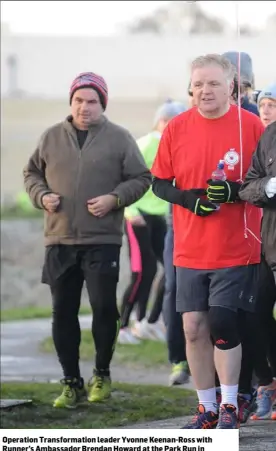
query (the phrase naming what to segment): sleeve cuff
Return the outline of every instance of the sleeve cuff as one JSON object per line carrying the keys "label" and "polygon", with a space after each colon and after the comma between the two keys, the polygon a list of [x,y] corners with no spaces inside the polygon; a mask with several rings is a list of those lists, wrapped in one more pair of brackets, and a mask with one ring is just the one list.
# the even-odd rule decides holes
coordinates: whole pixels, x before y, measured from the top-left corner
{"label": "sleeve cuff", "polygon": [[51,191],[49,190],[45,191],[43,191],[43,192],[37,195],[37,205],[39,208],[44,210],[45,209],[42,203],[42,199],[44,195],[45,196],[47,194],[51,193]]}
{"label": "sleeve cuff", "polygon": [[124,205],[121,197],[118,192],[112,191],[114,192],[108,193],[111,195],[115,197],[116,197],[117,200],[115,209],[118,209],[124,207]]}

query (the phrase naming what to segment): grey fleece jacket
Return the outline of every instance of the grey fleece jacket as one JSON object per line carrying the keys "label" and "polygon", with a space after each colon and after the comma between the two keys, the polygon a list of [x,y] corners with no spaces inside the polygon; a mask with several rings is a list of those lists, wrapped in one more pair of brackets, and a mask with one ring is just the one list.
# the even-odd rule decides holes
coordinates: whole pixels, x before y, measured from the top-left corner
{"label": "grey fleece jacket", "polygon": [[[79,148],[76,131],[72,124],[70,117],[48,129],[42,136],[38,145],[24,169],[24,181],[26,190],[34,206],[38,208],[44,208],[41,201],[44,194],[51,192],[61,195],[61,203],[56,212],[52,213],[45,211],[45,245],[62,244],[122,244],[124,207],[129,206],[143,196],[150,186],[151,182],[151,174],[147,168],[135,141],[128,131],[109,121],[104,115],[100,120],[89,128],[88,134],[82,149]],[[87,200],[101,195],[113,193],[120,198],[120,206],[101,218],[96,217],[89,213],[87,207]]]}

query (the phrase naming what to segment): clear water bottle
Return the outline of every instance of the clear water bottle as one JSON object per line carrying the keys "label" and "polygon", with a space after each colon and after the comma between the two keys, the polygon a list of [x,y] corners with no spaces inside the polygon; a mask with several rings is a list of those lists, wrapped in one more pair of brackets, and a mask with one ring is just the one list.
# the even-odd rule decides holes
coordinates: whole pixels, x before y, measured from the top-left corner
{"label": "clear water bottle", "polygon": [[[220,160],[218,164],[216,169],[213,172],[211,176],[212,180],[215,181],[225,181],[227,177],[226,178],[226,174],[224,170],[224,160]],[[220,208],[220,204],[216,204],[217,210],[221,209]]]}

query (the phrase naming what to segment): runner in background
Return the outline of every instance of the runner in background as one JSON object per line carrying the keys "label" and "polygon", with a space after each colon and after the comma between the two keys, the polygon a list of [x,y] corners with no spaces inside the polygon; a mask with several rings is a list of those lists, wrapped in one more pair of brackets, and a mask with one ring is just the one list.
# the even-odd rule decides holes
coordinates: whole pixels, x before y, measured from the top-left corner
{"label": "runner in background", "polygon": [[258,107],[260,115],[260,118],[264,126],[266,127],[276,120],[276,83],[267,87],[259,93],[257,100]]}
{"label": "runner in background", "polygon": [[[125,210],[125,229],[128,241],[131,269],[131,280],[123,295],[121,311],[121,327],[118,338],[119,343],[139,344],[140,339],[152,339],[165,341],[165,328],[159,321],[162,310],[165,280],[164,273],[160,278],[149,316],[147,317],[147,309],[152,285],[157,272],[157,265],[158,261],[163,267],[163,256],[165,235],[167,231],[166,218],[168,214],[169,207],[168,203],[156,197],[150,189],[142,199]],[[174,117],[185,110],[185,106],[178,102],[169,100],[159,107],[154,118],[153,131],[136,141],[148,167],[151,167],[155,158],[161,136],[169,121]],[[129,328],[130,317],[135,305],[136,309],[136,320],[133,327]]]}
{"label": "runner in background", "polygon": [[260,279],[259,293],[256,305],[256,322],[253,336],[254,356],[254,365],[259,384],[257,400],[257,409],[252,419],[257,420],[270,418],[276,420],[276,413],[273,409],[276,398],[276,322],[273,316],[273,312],[276,299],[276,290],[272,270],[276,271],[275,251],[276,247],[275,230],[275,221],[276,197],[273,190],[266,186],[266,181],[273,185],[273,179],[276,192],[276,169],[275,165],[276,157],[276,84],[264,88],[259,95],[257,100],[261,120],[267,128],[267,132],[261,140],[253,159],[252,164],[241,192],[241,197],[263,208],[264,214],[262,227],[263,245],[263,252]]}
{"label": "runner in background", "polygon": [[244,52],[240,52],[240,69],[239,66],[239,52],[235,51],[229,51],[221,55],[226,58],[233,64],[235,68],[237,73],[240,72],[240,80],[238,81],[240,85],[241,105],[242,108],[255,114],[259,115],[257,106],[253,100],[252,95],[253,91],[255,88],[255,82],[253,68],[253,64],[250,55]]}
{"label": "runner in background", "polygon": [[[176,279],[175,268],[173,264],[173,244],[174,238],[172,214],[172,205],[170,205],[170,210],[167,223],[168,228],[165,240],[164,253],[165,283],[165,290],[163,304],[163,315],[166,328],[166,335],[168,351],[168,359],[171,365],[171,373],[169,379],[169,386],[185,384],[189,379],[189,372],[186,354],[186,346],[181,315],[176,310]],[[188,92],[188,105],[191,109],[194,105],[193,94],[189,83]]]}

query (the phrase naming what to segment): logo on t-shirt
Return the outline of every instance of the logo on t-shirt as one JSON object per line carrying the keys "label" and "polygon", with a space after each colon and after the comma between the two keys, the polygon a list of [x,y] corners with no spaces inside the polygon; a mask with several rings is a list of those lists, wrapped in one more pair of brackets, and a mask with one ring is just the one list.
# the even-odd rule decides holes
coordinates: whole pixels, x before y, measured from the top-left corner
{"label": "logo on t-shirt", "polygon": [[226,165],[228,165],[228,169],[230,170],[234,170],[234,167],[239,163],[240,159],[240,157],[236,150],[232,148],[233,149],[229,149],[229,151],[225,154],[224,159]]}

